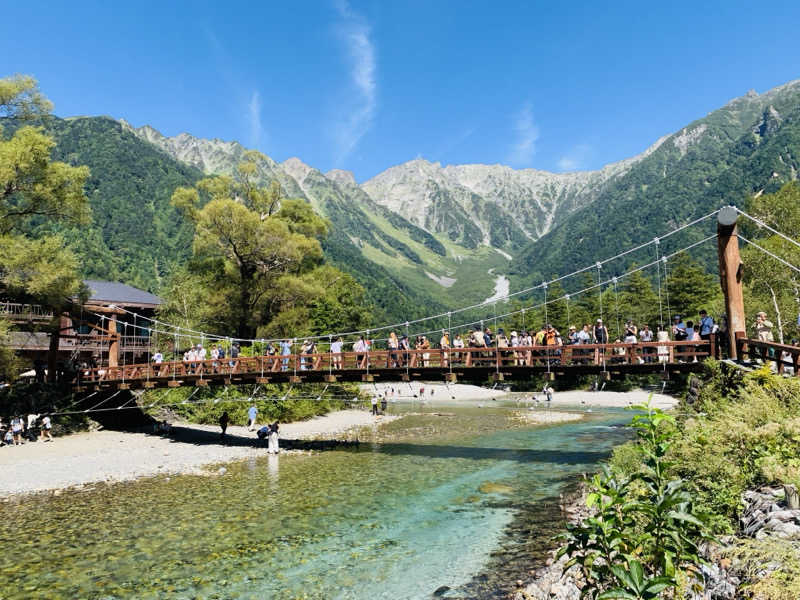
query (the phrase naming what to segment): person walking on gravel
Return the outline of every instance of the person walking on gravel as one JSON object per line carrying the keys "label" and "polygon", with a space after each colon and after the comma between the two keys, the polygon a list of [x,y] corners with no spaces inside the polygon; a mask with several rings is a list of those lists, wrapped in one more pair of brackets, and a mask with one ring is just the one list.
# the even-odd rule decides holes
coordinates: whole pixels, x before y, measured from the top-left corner
{"label": "person walking on gravel", "polygon": [[229,422],[230,418],[226,410],[221,416],[219,420],[219,424],[221,428],[220,438],[224,440]]}
{"label": "person walking on gravel", "polygon": [[40,437],[42,441],[48,441],[52,442],[53,440],[51,433],[52,426],[51,419],[49,415],[45,415],[42,419],[42,423],[40,433]]}

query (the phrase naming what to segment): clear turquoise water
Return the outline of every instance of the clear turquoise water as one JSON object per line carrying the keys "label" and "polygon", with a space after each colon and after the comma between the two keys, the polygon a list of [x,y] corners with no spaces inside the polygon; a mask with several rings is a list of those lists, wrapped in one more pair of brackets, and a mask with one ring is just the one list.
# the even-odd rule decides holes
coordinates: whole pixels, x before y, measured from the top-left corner
{"label": "clear turquoise water", "polygon": [[217,477],[187,476],[160,477],[53,496],[43,495],[1,505],[0,598],[148,598],[405,599],[428,598],[442,585],[452,588],[444,597],[499,597],[503,581],[512,581],[532,553],[547,546],[555,518],[551,499],[574,475],[588,471],[624,436],[614,425],[630,419],[623,413],[595,414],[586,422],[548,427],[522,427],[509,419],[510,407],[479,408],[466,406],[444,409],[456,416],[414,415],[390,424],[379,442],[311,455],[265,457],[229,465],[227,474]]}

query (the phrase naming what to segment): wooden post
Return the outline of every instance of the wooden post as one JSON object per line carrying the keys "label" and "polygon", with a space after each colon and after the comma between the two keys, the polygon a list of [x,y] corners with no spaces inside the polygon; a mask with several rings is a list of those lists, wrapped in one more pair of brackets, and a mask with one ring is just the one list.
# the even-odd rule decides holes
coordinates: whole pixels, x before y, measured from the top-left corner
{"label": "wooden post", "polygon": [[119,337],[117,333],[117,326],[116,315],[112,315],[108,318],[108,322],[107,326],[110,338],[108,360],[108,367],[117,367],[119,360]]}
{"label": "wooden post", "polygon": [[737,359],[738,355],[736,341],[738,337],[746,337],[746,325],[743,300],[742,283],[742,274],[743,266],[740,257],[736,223],[738,214],[734,207],[728,206],[721,209],[718,214],[718,248],[720,281],[725,300],[728,330],[727,331],[730,358]]}
{"label": "wooden post", "polygon": [[52,323],[53,328],[50,335],[48,352],[47,357],[47,381],[54,384],[57,380],[57,368],[60,343],[61,330],[63,326],[63,319],[61,314],[56,311]]}

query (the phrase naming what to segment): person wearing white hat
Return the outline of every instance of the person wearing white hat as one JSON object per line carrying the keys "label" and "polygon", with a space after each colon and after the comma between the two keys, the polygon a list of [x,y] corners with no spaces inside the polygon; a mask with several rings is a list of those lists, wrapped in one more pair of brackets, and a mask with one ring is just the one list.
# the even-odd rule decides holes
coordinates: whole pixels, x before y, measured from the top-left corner
{"label": "person wearing white hat", "polygon": [[754,325],[758,340],[762,342],[773,342],[774,340],[772,331],[773,323],[767,319],[767,313],[761,310],[757,315],[756,321]]}
{"label": "person wearing white hat", "polygon": [[609,338],[608,331],[601,318],[598,318],[594,327],[593,336],[594,343],[599,344],[604,344],[608,343]]}

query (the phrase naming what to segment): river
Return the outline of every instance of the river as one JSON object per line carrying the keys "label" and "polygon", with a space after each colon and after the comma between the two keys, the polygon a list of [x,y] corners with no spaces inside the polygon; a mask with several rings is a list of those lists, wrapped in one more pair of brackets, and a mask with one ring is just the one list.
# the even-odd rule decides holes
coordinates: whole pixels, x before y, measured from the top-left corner
{"label": "river", "polygon": [[445,416],[419,414],[420,406],[392,405],[391,411],[413,414],[386,425],[379,439],[353,448],[303,455],[258,458],[228,465],[225,475],[211,477],[192,475],[148,478],[129,483],[100,484],[89,490],[32,496],[0,504],[2,552],[0,556],[0,596],[6,599],[63,598],[188,598],[405,600],[430,598],[436,589],[443,598],[500,598],[512,582],[530,569],[532,558],[543,553],[561,522],[556,500],[560,489],[582,472],[590,471],[627,433],[617,426],[631,417],[621,411],[595,412],[583,421],[548,427],[532,427],[512,418],[517,408],[511,400],[484,407],[466,403],[444,408]]}

